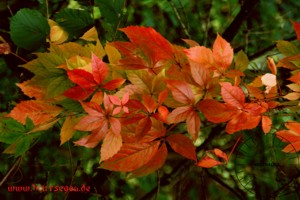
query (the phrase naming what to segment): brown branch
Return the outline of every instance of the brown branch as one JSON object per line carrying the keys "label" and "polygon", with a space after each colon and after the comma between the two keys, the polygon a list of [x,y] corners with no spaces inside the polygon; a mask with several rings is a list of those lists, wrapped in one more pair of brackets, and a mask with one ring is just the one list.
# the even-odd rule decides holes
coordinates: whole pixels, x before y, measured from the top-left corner
{"label": "brown branch", "polygon": [[222,36],[226,41],[231,42],[233,38],[237,35],[238,31],[245,20],[247,20],[247,19],[255,7],[259,2],[259,0],[245,0],[243,4],[241,6],[241,10],[231,23],[223,33]]}
{"label": "brown branch", "polygon": [[21,155],[15,162],[13,165],[2,180],[1,179],[0,186],[1,187],[11,174],[14,170],[15,172],[16,167],[17,169],[20,164],[22,159]]}
{"label": "brown branch", "polygon": [[[276,43],[273,44],[253,54],[249,56],[248,55],[249,60],[252,60],[259,57],[263,55],[267,52],[270,51],[276,47]],[[285,39],[282,40],[288,41],[292,41],[297,39],[297,38],[295,35],[289,38]]]}

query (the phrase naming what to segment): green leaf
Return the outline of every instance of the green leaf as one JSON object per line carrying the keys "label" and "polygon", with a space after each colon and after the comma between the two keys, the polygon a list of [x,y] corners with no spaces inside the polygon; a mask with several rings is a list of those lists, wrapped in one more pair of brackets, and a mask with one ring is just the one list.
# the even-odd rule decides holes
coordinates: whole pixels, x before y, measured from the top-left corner
{"label": "green leaf", "polygon": [[21,155],[27,151],[28,150],[29,150],[31,144],[32,138],[30,136],[26,136],[28,137],[25,137],[21,139],[20,139],[16,142],[15,153],[15,157],[17,157]]}
{"label": "green leaf", "polygon": [[18,140],[19,139],[24,136],[24,133],[18,132],[1,132],[0,135],[0,142],[6,143],[7,144],[11,144]]}
{"label": "green leaf", "polygon": [[48,80],[49,82],[49,86],[47,88],[47,98],[51,98],[63,93],[65,91],[70,88],[73,84],[66,76],[62,75],[57,75],[59,76],[49,78]]}
{"label": "green leaf", "polygon": [[60,105],[67,110],[69,110],[73,112],[82,112],[84,111],[80,103],[77,101],[67,98],[63,100],[56,103]]}
{"label": "green leaf", "polygon": [[3,120],[5,125],[6,129],[11,132],[25,132],[26,130],[24,126],[20,123],[14,119],[12,118],[8,118]]}
{"label": "green leaf", "polygon": [[93,20],[91,17],[90,13],[84,10],[72,9],[62,9],[59,13],[55,14],[54,18],[57,23],[66,30],[69,34],[75,36],[73,37],[78,37],[82,35],[86,31],[93,26]]}
{"label": "green leaf", "polygon": [[14,43],[18,46],[28,50],[33,50],[37,49],[43,45],[46,41],[46,37],[48,36],[50,32],[50,28],[46,18],[38,11],[29,9],[28,8],[24,8],[24,9],[19,10],[11,19],[10,27],[11,37]]}
{"label": "green leaf", "polygon": [[235,69],[237,70],[244,71],[248,68],[249,62],[249,60],[246,54],[241,50],[242,51],[239,51],[236,57],[235,65]]}
{"label": "green leaf", "polygon": [[287,41],[279,40],[276,45],[279,51],[286,56],[291,56],[299,54],[300,51],[299,50],[293,43]]}
{"label": "green leaf", "polygon": [[95,3],[95,5],[99,6],[102,17],[104,17],[107,23],[117,24],[120,20],[122,15],[122,11],[124,4],[124,0],[109,0],[111,1],[103,0],[96,0]]}
{"label": "green leaf", "polygon": [[34,124],[32,120],[28,117],[27,116],[26,121],[25,127],[27,132],[33,129],[34,128]]}

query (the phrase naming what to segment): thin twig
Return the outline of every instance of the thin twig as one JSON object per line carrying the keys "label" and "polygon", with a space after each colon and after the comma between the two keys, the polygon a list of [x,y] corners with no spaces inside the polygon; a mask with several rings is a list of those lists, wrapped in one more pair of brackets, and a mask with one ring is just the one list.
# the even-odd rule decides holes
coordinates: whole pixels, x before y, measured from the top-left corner
{"label": "thin twig", "polygon": [[2,179],[0,183],[0,187],[1,187],[11,174],[20,164],[22,159],[21,155],[19,158],[18,156],[18,158],[10,169],[6,174],[4,178]]}
{"label": "thin twig", "polygon": [[169,0],[169,2],[174,12],[176,17],[180,23],[180,25],[182,28],[185,34],[188,38],[191,38],[191,36],[188,31],[187,28],[183,22],[180,15],[179,14],[179,13],[176,7],[172,1],[173,0]]}
{"label": "thin twig", "polygon": [[233,194],[239,198],[239,199],[244,200],[245,198],[238,193],[228,185],[216,176],[212,174],[206,169],[205,170],[206,174],[211,178],[221,185],[225,188],[227,189]]}

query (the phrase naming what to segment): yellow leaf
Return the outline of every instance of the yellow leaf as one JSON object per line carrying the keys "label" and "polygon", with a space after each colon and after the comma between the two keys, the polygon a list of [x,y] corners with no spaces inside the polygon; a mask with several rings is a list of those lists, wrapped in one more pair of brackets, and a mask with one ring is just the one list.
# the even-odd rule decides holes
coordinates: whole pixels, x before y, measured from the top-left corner
{"label": "yellow leaf", "polygon": [[14,143],[10,145],[3,151],[3,153],[8,154],[14,154],[16,150],[16,147],[17,143]]}
{"label": "yellow leaf", "polygon": [[105,51],[108,57],[110,63],[113,64],[117,63],[117,61],[119,61],[121,59],[121,55],[118,50],[114,47],[108,44],[105,47]]}
{"label": "yellow leaf", "polygon": [[300,93],[294,92],[290,93],[289,93],[283,97],[286,99],[291,100],[291,101],[296,100],[300,98]]}
{"label": "yellow leaf", "polygon": [[69,34],[61,27],[54,21],[50,19],[48,21],[50,28],[50,41],[57,44],[60,44],[64,42],[68,39]]}
{"label": "yellow leaf", "polygon": [[55,119],[55,120],[41,124],[33,128],[31,131],[27,132],[27,134],[40,131],[46,130],[52,127],[59,119]]}
{"label": "yellow leaf", "polygon": [[293,84],[295,83],[287,85],[287,87],[296,92],[300,92],[300,85],[298,84]]}
{"label": "yellow leaf", "polygon": [[65,121],[61,129],[60,136],[60,141],[61,141],[60,145],[64,144],[66,142],[72,138],[76,130],[72,128],[79,122],[79,119],[81,118],[75,118],[71,116],[68,116]]}
{"label": "yellow leaf", "polygon": [[90,29],[86,32],[85,32],[83,36],[79,38],[87,41],[97,41],[98,39],[98,35],[97,31],[95,27],[93,27]]}

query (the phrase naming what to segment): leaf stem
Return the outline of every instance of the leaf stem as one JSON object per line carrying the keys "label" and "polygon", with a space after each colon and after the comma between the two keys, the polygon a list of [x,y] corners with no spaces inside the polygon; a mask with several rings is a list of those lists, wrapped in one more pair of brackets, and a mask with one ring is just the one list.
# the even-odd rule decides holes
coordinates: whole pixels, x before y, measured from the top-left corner
{"label": "leaf stem", "polygon": [[236,147],[240,140],[242,136],[243,135],[240,135],[234,145],[228,157],[228,161],[229,160]]}

